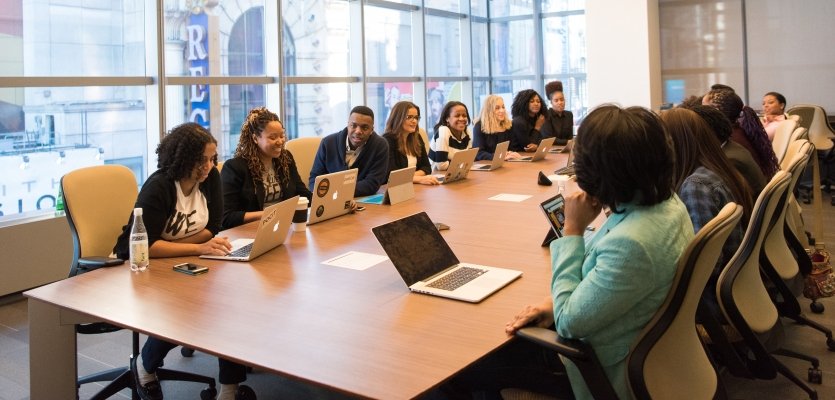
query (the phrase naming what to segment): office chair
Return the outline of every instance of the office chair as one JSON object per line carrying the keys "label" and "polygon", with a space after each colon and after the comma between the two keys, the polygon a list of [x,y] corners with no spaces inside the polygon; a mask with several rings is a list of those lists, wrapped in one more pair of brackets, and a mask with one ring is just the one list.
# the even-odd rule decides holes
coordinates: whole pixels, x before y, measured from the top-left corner
{"label": "office chair", "polygon": [[781,163],[784,158],[793,134],[797,127],[797,121],[790,119],[779,122],[773,138],[772,145],[773,150],[779,163]]}
{"label": "office chair", "polygon": [[285,149],[289,151],[293,156],[301,179],[306,185],[309,181],[309,177],[318,148],[322,138],[317,136],[315,137],[305,137],[293,139],[289,141],[285,144]]}
{"label": "office chair", "polygon": [[[826,192],[831,192],[831,187],[835,180],[833,164],[835,164],[835,152],[833,148],[835,144],[835,131],[829,124],[826,112],[820,105],[801,104],[791,107],[786,113],[790,115],[796,115],[800,117],[800,126],[806,128],[808,133],[808,140],[816,147],[820,167],[821,177],[819,182],[814,182],[809,171],[805,173],[801,189],[809,195],[804,197],[804,203],[809,204],[812,193],[810,188],[823,185]],[[835,205],[835,196],[830,199],[831,205]]]}
{"label": "office chair", "polygon": [[[106,257],[101,257],[111,254],[114,245],[134,207],[138,192],[136,180],[131,170],[121,165],[103,165],[74,170],[61,177],[60,185],[64,198],[65,212],[73,239],[73,259],[70,269],[69,278],[105,266]],[[105,399],[126,388],[132,389],[133,398],[137,398],[132,375],[128,366],[124,366],[78,378],[78,386],[93,382],[110,381],[105,387],[91,398],[93,399]],[[214,378],[189,373],[162,369],[157,369],[157,375],[160,380],[176,380],[203,383],[210,385],[204,392],[213,396],[216,391]],[[77,324],[76,332],[80,334],[97,334],[117,331],[123,328],[106,323]],[[132,358],[139,354],[139,333],[132,332]]]}
{"label": "office chair", "polygon": [[[725,398],[725,393],[714,367],[704,350],[696,330],[695,320],[696,310],[702,294],[728,236],[740,221],[742,214],[742,206],[729,202],[717,215],[700,230],[679,258],[676,272],[670,291],[660,309],[637,337],[627,360],[627,379],[634,397],[641,399],[657,398],[662,399],[670,398],[685,399]],[[575,362],[595,399],[617,399],[616,395],[592,348],[581,340],[561,338],[551,329],[529,327],[518,331],[517,335],[553,350]]]}
{"label": "office chair", "polygon": [[781,348],[784,332],[777,308],[771,300],[761,275],[760,256],[766,235],[773,224],[774,213],[784,201],[790,181],[789,173],[779,170],[759,195],[752,212],[752,216],[739,249],[730,260],[719,276],[716,291],[716,297],[725,320],[737,338],[733,339],[735,352],[744,362],[750,375],[744,377],[762,379],[774,379],[778,373],[784,376],[801,388],[813,399],[817,399],[817,392],[807,385],[778,360],[775,355],[787,356],[808,361],[813,365],[808,372],[809,381],[821,383],[821,372],[818,367],[820,362],[815,358]]}

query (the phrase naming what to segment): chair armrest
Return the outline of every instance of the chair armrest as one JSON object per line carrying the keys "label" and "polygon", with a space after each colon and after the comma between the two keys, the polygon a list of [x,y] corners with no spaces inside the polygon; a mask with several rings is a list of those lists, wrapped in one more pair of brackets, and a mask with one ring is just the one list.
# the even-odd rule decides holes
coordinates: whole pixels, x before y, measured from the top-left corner
{"label": "chair armrest", "polygon": [[[588,360],[590,347],[585,343],[579,340],[560,337],[557,332],[551,329],[536,327],[525,327],[517,331],[517,336],[552,350],[562,355],[571,359],[584,360]],[[593,350],[590,355],[594,357]]]}
{"label": "chair armrest", "polygon": [[86,271],[89,271],[100,268],[105,267],[115,266],[124,264],[125,261],[119,258],[115,258],[96,256],[90,257],[83,257],[78,259],[77,263],[78,267]]}

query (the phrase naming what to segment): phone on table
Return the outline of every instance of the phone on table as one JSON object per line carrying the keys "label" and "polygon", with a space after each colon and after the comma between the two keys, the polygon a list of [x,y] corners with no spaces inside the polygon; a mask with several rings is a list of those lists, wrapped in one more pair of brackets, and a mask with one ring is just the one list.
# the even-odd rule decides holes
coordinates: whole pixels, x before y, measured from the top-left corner
{"label": "phone on table", "polygon": [[208,267],[202,266],[196,264],[190,263],[181,263],[173,266],[173,270],[179,272],[184,273],[190,275],[197,275],[202,274],[208,272]]}

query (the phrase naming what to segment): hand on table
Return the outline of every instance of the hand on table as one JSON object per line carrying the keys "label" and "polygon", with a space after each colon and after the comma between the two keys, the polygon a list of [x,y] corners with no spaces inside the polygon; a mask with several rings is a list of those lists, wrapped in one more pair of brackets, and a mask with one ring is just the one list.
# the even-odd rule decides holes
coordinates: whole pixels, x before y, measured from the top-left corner
{"label": "hand on table", "polygon": [[527,306],[522,310],[510,321],[505,325],[505,331],[507,335],[512,336],[518,330],[527,326],[548,327],[554,323],[553,308],[553,304],[550,297],[546,297],[541,303]]}
{"label": "hand on table", "polygon": [[208,241],[203,243],[199,245],[199,251],[200,255],[224,255],[228,254],[232,247],[227,237],[223,237],[215,236]]}
{"label": "hand on table", "polygon": [[440,185],[440,183],[436,177],[432,175],[423,175],[419,176],[414,176],[413,181],[413,183],[416,183],[426,185]]}

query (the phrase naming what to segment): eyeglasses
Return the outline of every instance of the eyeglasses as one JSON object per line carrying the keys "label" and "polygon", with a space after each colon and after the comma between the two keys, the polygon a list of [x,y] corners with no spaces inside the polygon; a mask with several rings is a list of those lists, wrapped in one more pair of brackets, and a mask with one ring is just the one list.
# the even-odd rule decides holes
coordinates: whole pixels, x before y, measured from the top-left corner
{"label": "eyeglasses", "polygon": [[365,124],[350,123],[348,126],[350,131],[351,130],[356,130],[358,127],[361,132],[366,133],[370,132],[373,128],[373,126]]}
{"label": "eyeglasses", "polygon": [[421,118],[420,115],[408,115],[404,118],[407,120],[411,120],[420,121]]}

